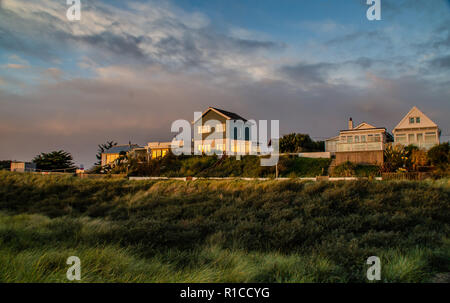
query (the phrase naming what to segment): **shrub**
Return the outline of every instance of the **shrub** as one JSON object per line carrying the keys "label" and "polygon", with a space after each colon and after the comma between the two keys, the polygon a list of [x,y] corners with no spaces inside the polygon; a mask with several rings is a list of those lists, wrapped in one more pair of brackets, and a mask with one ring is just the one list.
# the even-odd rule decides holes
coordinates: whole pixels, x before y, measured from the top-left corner
{"label": "shrub", "polygon": [[436,166],[441,167],[446,167],[449,165],[450,159],[450,144],[448,141],[447,143],[443,143],[435,146],[428,151],[428,157],[431,163]]}

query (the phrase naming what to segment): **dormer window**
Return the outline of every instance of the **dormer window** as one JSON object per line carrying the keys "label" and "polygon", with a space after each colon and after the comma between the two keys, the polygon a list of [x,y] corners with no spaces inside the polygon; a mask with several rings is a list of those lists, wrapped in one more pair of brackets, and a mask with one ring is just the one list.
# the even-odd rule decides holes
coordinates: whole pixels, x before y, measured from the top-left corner
{"label": "dormer window", "polygon": [[414,124],[415,118],[414,117],[410,117],[409,122],[410,124]]}
{"label": "dormer window", "polygon": [[416,123],[420,123],[420,117],[416,117]]}

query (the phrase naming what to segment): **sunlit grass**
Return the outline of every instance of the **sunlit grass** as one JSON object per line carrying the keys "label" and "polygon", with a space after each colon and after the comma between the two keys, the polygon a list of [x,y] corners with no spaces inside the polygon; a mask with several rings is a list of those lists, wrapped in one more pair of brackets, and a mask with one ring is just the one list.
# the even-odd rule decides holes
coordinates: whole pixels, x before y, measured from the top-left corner
{"label": "sunlit grass", "polygon": [[283,282],[288,283],[311,282],[366,282],[367,258],[374,255],[382,259],[382,282],[428,282],[438,274],[450,272],[449,218],[450,214],[448,182],[444,180],[433,182],[368,182],[307,183],[296,180],[278,181],[208,180],[191,182],[171,181],[83,180],[71,177],[0,173],[0,282],[66,282],[67,258],[71,256],[81,257],[82,282]]}

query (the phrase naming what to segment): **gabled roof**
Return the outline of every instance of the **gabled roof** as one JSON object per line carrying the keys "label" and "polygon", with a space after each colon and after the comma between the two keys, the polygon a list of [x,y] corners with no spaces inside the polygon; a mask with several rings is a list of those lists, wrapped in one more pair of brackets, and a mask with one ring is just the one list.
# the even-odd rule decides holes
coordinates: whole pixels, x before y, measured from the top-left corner
{"label": "gabled roof", "polygon": [[339,132],[348,132],[364,130],[386,130],[386,128],[378,127],[376,127],[368,123],[364,122],[362,122],[356,127],[352,129],[342,130]]}
{"label": "gabled roof", "polygon": [[[209,107],[202,115],[201,117],[204,117],[209,111],[213,111],[217,113],[222,116],[228,120],[241,120],[245,122],[248,120],[235,113],[227,111],[217,108],[213,107]],[[198,119],[194,121],[194,123],[199,120],[200,119]]]}
{"label": "gabled roof", "polygon": [[362,122],[362,123],[358,125],[358,126],[354,128],[354,130],[369,129],[375,129],[376,127],[372,125],[365,122]]}
{"label": "gabled roof", "polygon": [[[413,106],[411,110],[407,113],[394,129],[394,132],[396,129],[413,128],[433,127],[437,127],[437,124],[435,123],[427,116],[420,110],[415,106]],[[412,117],[420,117],[421,119],[420,124],[415,124],[417,123],[411,124],[409,122],[409,118]]]}
{"label": "gabled roof", "polygon": [[102,153],[107,154],[118,154],[122,152],[128,152],[136,148],[142,148],[138,145],[136,144],[132,144],[130,145],[129,144],[125,145],[115,146]]}
{"label": "gabled roof", "polygon": [[229,118],[230,119],[235,120],[239,120],[246,121],[248,120],[239,115],[235,113],[231,112],[216,108],[212,107],[211,108],[211,109],[217,111],[223,115]]}

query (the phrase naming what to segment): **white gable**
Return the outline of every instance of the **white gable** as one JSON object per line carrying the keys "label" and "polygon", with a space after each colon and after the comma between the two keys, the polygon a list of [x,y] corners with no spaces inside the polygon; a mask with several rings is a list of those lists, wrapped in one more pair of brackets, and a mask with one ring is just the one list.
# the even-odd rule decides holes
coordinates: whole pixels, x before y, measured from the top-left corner
{"label": "white gable", "polygon": [[354,129],[354,130],[359,129],[375,129],[376,127],[365,122],[363,122],[360,124],[355,128]]}
{"label": "white gable", "polygon": [[[400,122],[394,129],[394,131],[400,129],[420,128],[429,127],[437,127],[437,125],[421,111],[415,106],[404,116],[404,117]],[[410,123],[410,118],[414,118],[414,123]],[[418,123],[417,124],[416,118],[420,118],[420,122]]]}

